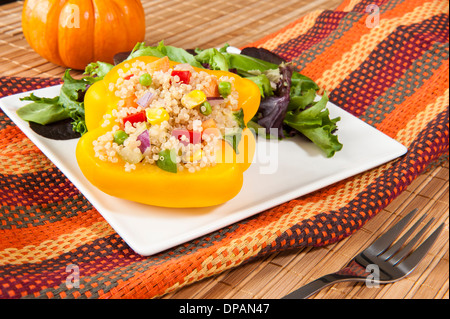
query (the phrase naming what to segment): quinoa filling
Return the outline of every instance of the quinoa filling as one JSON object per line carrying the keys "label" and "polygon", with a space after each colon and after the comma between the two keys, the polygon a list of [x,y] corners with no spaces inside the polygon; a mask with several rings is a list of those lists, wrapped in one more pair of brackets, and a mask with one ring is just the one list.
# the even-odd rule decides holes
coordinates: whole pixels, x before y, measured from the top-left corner
{"label": "quinoa filling", "polygon": [[234,78],[225,76],[217,77],[204,71],[197,71],[189,64],[178,64],[172,68],[166,67],[155,71],[150,65],[143,62],[134,62],[128,72],[119,71],[119,79],[110,85],[109,90],[119,98],[118,107],[109,114],[104,115],[102,127],[112,128],[93,142],[95,154],[100,160],[116,163],[121,159],[125,162],[124,167],[126,171],[133,171],[138,164],[156,165],[162,169],[175,173],[184,170],[193,173],[199,170],[216,164],[216,149],[218,141],[229,131],[240,127],[233,113],[238,111],[238,93],[234,86]]}

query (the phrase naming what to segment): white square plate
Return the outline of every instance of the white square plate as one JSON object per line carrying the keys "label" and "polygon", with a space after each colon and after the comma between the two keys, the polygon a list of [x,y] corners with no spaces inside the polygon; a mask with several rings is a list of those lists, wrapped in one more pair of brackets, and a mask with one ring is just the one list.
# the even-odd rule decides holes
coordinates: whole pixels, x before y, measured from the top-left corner
{"label": "white square plate", "polygon": [[[145,256],[154,254],[217,230],[290,200],[296,198],[375,167],[405,154],[407,150],[404,146],[362,121],[331,103],[327,104],[331,118],[341,117],[338,134],[340,142],[344,145],[342,150],[336,153],[334,157],[328,158],[313,144],[301,138],[290,138],[280,141],[268,141],[259,139],[254,164],[244,173],[244,184],[239,194],[227,203],[215,207],[196,209],[173,209],[148,206],[109,196],[96,188],[88,182],[79,169],[75,155],[75,148],[78,140],[60,141],[48,139],[36,134],[30,129],[28,123],[17,117],[16,110],[29,102],[18,100],[22,97],[27,96],[32,92],[27,92],[0,99],[0,106],[10,118],[28,137],[72,182],[134,251]],[[59,95],[60,85],[33,91],[38,97],[53,97]]]}

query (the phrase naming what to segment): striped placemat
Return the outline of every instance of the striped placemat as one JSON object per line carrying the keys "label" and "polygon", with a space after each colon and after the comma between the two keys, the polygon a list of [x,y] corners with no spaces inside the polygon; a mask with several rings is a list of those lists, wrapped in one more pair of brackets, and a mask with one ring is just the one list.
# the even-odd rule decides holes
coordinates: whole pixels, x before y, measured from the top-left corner
{"label": "striped placemat", "polygon": [[[330,100],[408,147],[409,151],[404,157],[300,198],[288,202],[248,219],[151,257],[143,257],[132,251],[62,173],[36,148],[4,114],[0,111],[0,129],[2,136],[0,144],[0,201],[0,298],[153,298],[175,291],[179,288],[269,254],[293,248],[325,245],[336,242],[354,233],[396,198],[431,164],[448,154],[449,52],[448,5],[446,1],[391,0],[363,1],[347,0],[335,11],[312,12],[251,45],[269,48],[292,62],[300,72],[313,78],[329,94]],[[50,79],[2,77],[0,81],[0,96],[50,85],[59,81]],[[67,278],[75,268],[80,271],[79,287],[68,285]]]}

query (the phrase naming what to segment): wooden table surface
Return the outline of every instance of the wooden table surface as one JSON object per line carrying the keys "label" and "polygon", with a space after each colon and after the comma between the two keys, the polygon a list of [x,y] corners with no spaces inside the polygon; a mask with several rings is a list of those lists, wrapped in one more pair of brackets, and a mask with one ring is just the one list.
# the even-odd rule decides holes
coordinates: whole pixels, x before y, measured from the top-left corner
{"label": "wooden table surface", "polygon": [[[371,299],[376,298],[419,298],[434,299],[449,298],[449,240],[448,227],[449,205],[449,164],[446,160],[431,167],[414,181],[400,196],[353,235],[335,244],[320,248],[306,248],[276,253],[195,283],[162,298],[207,298],[278,298],[318,277],[337,270],[387,229],[391,221],[416,207],[436,219],[433,227],[445,221],[445,227],[433,248],[410,276],[396,283],[370,289],[360,283],[342,283],[326,288],[311,298],[333,298]],[[153,45],[163,39],[166,44],[187,48],[221,46],[225,43],[238,47],[252,42],[274,32],[312,10],[336,9],[341,0],[240,0],[220,1],[198,0],[193,1],[177,0],[142,0],[147,19],[146,43]],[[48,62],[32,51],[22,34],[21,23],[22,0],[0,6],[0,76],[27,76],[60,77],[65,72],[63,68]]]}

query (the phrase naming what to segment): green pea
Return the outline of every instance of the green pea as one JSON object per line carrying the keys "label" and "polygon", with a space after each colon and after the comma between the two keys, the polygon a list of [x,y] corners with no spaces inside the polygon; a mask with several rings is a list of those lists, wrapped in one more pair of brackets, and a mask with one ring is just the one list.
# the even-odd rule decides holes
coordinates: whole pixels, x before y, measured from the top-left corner
{"label": "green pea", "polygon": [[218,88],[220,95],[224,98],[226,98],[231,92],[231,83],[226,81],[222,81],[218,84]]}
{"label": "green pea", "polygon": [[119,130],[115,132],[114,136],[114,140],[113,140],[116,144],[121,145],[125,142],[124,141],[128,138],[128,134],[125,132],[121,130]]}
{"label": "green pea", "polygon": [[139,79],[141,85],[146,86],[150,86],[152,83],[152,78],[150,74],[146,73],[144,74],[142,74]]}
{"label": "green pea", "polygon": [[211,104],[207,101],[205,101],[200,107],[199,109],[200,113],[206,116],[211,114],[212,113],[212,109]]}

